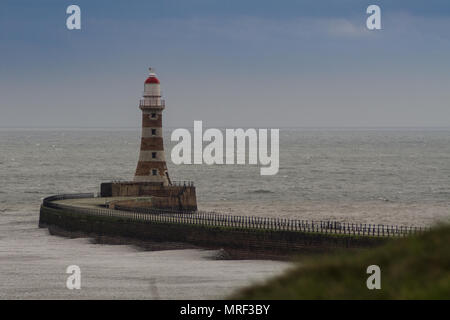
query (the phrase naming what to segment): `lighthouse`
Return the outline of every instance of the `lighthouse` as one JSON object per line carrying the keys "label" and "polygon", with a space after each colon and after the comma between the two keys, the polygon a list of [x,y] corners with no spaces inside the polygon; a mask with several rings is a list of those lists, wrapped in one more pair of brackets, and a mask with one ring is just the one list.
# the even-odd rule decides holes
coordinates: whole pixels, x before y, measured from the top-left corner
{"label": "lighthouse", "polygon": [[142,128],[139,158],[134,178],[134,182],[146,182],[160,184],[164,186],[168,186],[172,184],[168,174],[163,143],[162,126],[162,114],[165,107],[165,102],[161,97],[160,82],[152,68],[149,68],[150,73],[144,84],[144,90],[142,98],[139,103],[139,107],[142,111]]}
{"label": "lighthouse", "polygon": [[[134,207],[152,209],[163,209],[176,210],[173,212],[195,212],[197,208],[196,191],[193,181],[172,181],[169,177],[166,163],[162,131],[162,115],[165,108],[165,102],[161,97],[160,81],[151,67],[150,72],[144,83],[144,91],[138,107],[142,110],[142,130],[139,157],[133,181],[121,181],[103,182],[100,186],[100,197],[118,197],[122,199],[110,199],[108,203],[109,208],[121,207],[130,209]],[[122,197],[131,197],[126,200]]]}

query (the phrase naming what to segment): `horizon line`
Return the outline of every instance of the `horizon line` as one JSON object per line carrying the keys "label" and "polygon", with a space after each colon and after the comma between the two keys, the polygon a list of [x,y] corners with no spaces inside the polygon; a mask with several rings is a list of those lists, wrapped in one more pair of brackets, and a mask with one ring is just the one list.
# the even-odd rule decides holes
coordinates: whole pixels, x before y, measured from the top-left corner
{"label": "horizon line", "polygon": [[[276,126],[272,127],[264,126],[225,126],[212,126],[211,128],[230,129],[237,128],[256,128],[279,129],[450,129],[450,125],[444,126]],[[29,126],[25,127],[21,126],[0,126],[0,130],[15,129],[24,129],[22,130],[37,129],[67,130],[74,129],[129,129],[138,130],[142,128],[139,126],[63,126],[65,127],[57,126]],[[167,129],[186,128],[186,126],[164,126],[163,129]],[[209,126],[206,128],[210,128]]]}

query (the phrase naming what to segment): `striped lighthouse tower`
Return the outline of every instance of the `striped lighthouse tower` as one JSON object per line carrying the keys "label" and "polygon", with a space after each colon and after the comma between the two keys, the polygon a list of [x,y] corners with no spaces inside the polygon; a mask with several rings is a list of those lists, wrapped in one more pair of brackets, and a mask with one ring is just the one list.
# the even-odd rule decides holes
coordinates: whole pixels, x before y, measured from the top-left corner
{"label": "striped lighthouse tower", "polygon": [[149,77],[145,80],[143,97],[140,101],[139,107],[142,111],[142,129],[140,153],[138,162],[134,178],[134,182],[153,182],[167,186],[171,184],[166,165],[162,133],[162,112],[165,107],[165,101],[161,99],[160,82],[151,68],[149,68],[150,72]]}

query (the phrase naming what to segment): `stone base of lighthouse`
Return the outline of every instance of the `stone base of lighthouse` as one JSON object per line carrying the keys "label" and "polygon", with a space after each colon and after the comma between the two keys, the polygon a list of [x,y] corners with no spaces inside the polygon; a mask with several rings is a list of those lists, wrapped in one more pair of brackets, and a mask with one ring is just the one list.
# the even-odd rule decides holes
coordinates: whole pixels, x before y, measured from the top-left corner
{"label": "stone base of lighthouse", "polygon": [[122,205],[128,207],[143,207],[187,211],[197,211],[197,205],[195,186],[190,182],[173,183],[172,185],[165,185],[161,183],[147,182],[140,182],[130,181],[128,182],[107,182],[101,184],[101,197],[130,197],[130,199],[123,199],[116,205]]}

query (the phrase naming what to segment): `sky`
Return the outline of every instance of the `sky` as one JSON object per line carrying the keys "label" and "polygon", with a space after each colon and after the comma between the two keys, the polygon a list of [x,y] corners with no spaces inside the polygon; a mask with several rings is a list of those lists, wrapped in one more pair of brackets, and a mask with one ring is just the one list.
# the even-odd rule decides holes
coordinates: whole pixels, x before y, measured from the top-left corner
{"label": "sky", "polygon": [[[164,123],[166,127],[193,127],[193,120],[202,120],[206,127],[450,127],[450,0],[409,1],[313,0],[250,1],[244,0],[167,0],[101,1],[61,0],[47,1],[1,0],[0,5],[0,127],[56,127],[60,128],[85,127],[141,127],[139,103],[149,66],[155,67],[165,100]],[[81,9],[81,30],[67,30],[66,25],[66,7],[76,3]],[[367,7],[372,3],[381,7],[381,30],[366,29]]]}

